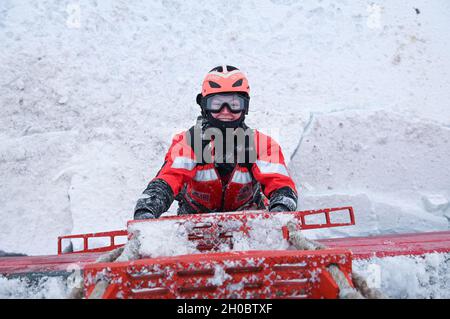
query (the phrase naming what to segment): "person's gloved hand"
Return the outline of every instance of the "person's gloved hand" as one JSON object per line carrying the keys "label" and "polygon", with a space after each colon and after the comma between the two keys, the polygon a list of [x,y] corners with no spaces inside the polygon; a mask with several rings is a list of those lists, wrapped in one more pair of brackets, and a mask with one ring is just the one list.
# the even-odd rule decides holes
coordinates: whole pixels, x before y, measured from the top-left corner
{"label": "person's gloved hand", "polygon": [[274,206],[269,209],[270,212],[283,212],[290,211],[285,205],[279,204]]}
{"label": "person's gloved hand", "polygon": [[297,195],[295,191],[289,187],[283,187],[274,191],[270,194],[269,203],[269,211],[272,212],[295,211],[297,207],[297,203],[298,199]]}
{"label": "person's gloved hand", "polygon": [[163,180],[161,179],[151,180],[146,189],[141,196],[137,201],[134,211],[134,220],[150,219],[159,218],[162,214],[168,210],[174,199],[173,193],[170,186]]}
{"label": "person's gloved hand", "polygon": [[134,215],[134,219],[137,220],[153,219],[157,218],[149,211],[141,210],[137,211],[136,211]]}

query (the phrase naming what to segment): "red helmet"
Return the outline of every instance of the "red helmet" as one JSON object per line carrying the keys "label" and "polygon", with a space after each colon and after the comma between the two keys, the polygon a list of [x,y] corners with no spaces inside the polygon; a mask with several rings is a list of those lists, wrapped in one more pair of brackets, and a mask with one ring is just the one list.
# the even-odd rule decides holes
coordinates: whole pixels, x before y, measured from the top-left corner
{"label": "red helmet", "polygon": [[208,95],[216,93],[233,92],[239,92],[246,93],[248,96],[250,91],[248,81],[245,75],[237,68],[233,66],[225,65],[223,66],[218,66],[209,71],[204,80],[202,86],[202,90],[201,95],[204,97]]}

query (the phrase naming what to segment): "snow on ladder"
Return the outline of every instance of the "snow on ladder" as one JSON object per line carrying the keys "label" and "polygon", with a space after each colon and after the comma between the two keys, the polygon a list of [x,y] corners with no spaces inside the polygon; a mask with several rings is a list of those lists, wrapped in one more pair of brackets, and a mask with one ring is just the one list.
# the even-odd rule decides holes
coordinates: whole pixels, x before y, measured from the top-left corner
{"label": "snow on ladder", "polygon": [[109,283],[98,297],[103,298],[184,298],[294,298],[337,298],[340,290],[327,269],[331,265],[337,265],[344,274],[351,274],[351,253],[345,250],[335,249],[314,251],[297,251],[293,250],[279,251],[261,251],[225,252],[144,259],[131,262],[122,262],[91,264],[84,269],[84,282],[87,299],[92,295],[99,280]]}
{"label": "snow on ladder", "polygon": [[[201,253],[173,256],[156,256],[140,255],[140,259],[127,262],[97,263],[85,266],[84,275],[86,297],[109,298],[338,298],[339,288],[327,269],[334,264],[348,277],[351,272],[351,252],[341,249],[328,249],[313,251],[283,250],[261,250],[239,251],[233,250],[233,244],[237,238],[248,237],[263,224],[278,233],[280,238],[288,236],[284,227],[288,221],[292,221],[300,229],[310,229],[353,225],[355,221],[351,206],[299,212],[280,212],[252,211],[167,217],[153,220],[129,221],[128,228],[130,238],[143,233],[150,234],[161,226],[161,221],[170,222],[164,226],[179,227],[187,231],[182,232],[188,241],[193,242]],[[225,243],[231,250],[216,252],[224,248]]]}
{"label": "snow on ladder", "polygon": [[[157,219],[128,221],[128,226],[139,223],[157,223],[161,221],[168,221],[172,220],[184,225],[190,229],[188,240],[197,242],[197,248],[201,251],[213,250],[222,244],[228,244],[232,249],[232,241],[233,233],[240,232],[246,234],[250,231],[251,221],[277,217],[296,218],[299,229],[303,230],[344,226],[350,226],[355,224],[354,212],[352,207],[341,207],[337,208],[327,208],[323,209],[292,212],[243,211],[224,213],[200,214],[162,217]],[[71,235],[62,236],[58,237],[58,255],[64,254],[98,252],[106,252],[124,245],[118,243],[118,239],[126,239],[130,234],[125,230],[118,231]],[[83,241],[82,248],[72,252],[64,252],[62,247],[64,241],[76,239]],[[94,239],[100,239],[103,238],[108,242],[105,246],[92,245]],[[283,228],[284,238],[288,238],[287,228]]]}
{"label": "snow on ladder", "polygon": [[301,230],[336,227],[355,225],[355,219],[352,207],[342,207],[338,208],[327,208],[325,209],[291,212],[248,211],[208,214],[200,214],[166,217],[158,219],[142,220],[129,221],[128,226],[129,234],[131,237],[130,229],[134,228],[155,226],[156,228],[161,221],[171,221],[187,230],[189,241],[195,242],[199,251],[206,251],[217,250],[221,247],[227,246],[232,250],[234,236],[238,233],[244,236],[250,236],[251,231],[263,223],[275,227],[279,226],[279,230],[287,240],[289,236],[286,226],[288,220],[294,221],[299,230]]}

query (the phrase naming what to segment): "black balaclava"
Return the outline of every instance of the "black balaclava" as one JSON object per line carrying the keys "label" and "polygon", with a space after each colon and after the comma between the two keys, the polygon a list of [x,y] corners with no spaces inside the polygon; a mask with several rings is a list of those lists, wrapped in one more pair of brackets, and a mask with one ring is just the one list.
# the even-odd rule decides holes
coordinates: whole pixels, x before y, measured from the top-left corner
{"label": "black balaclava", "polygon": [[222,121],[217,119],[212,116],[211,112],[206,112],[206,119],[210,126],[218,128],[222,130],[224,130],[227,128],[236,128],[241,127],[244,122],[245,118],[245,112],[243,111],[239,119],[232,121]]}
{"label": "black balaclava", "polygon": [[[223,143],[223,148],[224,153],[223,155],[227,157],[232,156],[232,158],[235,158],[237,150],[235,149],[232,154],[226,154],[226,144],[225,137],[227,136],[225,132],[227,128],[241,128],[246,129],[248,128],[245,123],[245,116],[249,110],[243,110],[240,118],[234,121],[221,121],[217,119],[212,116],[211,112],[205,111],[202,106],[202,100],[203,98],[201,94],[197,94],[197,102],[202,108],[201,112],[202,116],[202,126],[203,130],[211,127],[219,129],[223,132],[224,136]],[[217,163],[215,164],[218,169],[218,171],[221,176],[231,173],[236,165],[236,163]],[[244,146],[248,149],[248,145]],[[246,140],[246,145],[248,142]],[[204,142],[208,143],[207,141]]]}

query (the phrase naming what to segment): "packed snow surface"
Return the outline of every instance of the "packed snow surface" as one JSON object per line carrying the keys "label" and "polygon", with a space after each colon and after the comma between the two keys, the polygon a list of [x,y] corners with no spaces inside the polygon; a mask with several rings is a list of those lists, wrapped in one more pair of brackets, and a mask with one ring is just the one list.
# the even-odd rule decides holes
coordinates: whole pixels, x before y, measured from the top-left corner
{"label": "packed snow surface", "polygon": [[444,254],[434,253],[424,256],[402,256],[378,258],[374,258],[366,260],[357,260],[353,261],[353,270],[365,276],[369,286],[377,288],[392,298],[412,298],[416,299],[429,298],[433,298],[450,299],[450,254]]}
{"label": "packed snow surface", "polygon": [[290,163],[291,173],[298,184],[302,186],[302,197],[299,203],[301,209],[311,209],[317,207],[332,207],[350,205],[354,207],[356,216],[356,227],[328,229],[317,232],[323,237],[353,235],[370,235],[382,233],[390,233],[447,230],[450,216],[449,202],[450,196],[450,171],[447,164],[450,153],[450,128],[428,121],[415,119],[395,112],[377,111],[371,112],[357,110],[312,115],[310,123],[303,134],[297,150]]}
{"label": "packed snow surface", "polygon": [[9,279],[0,275],[0,299],[56,299],[67,298],[68,294],[68,290],[65,279],[61,277],[44,277],[38,280],[32,281],[26,278],[17,278]]}

